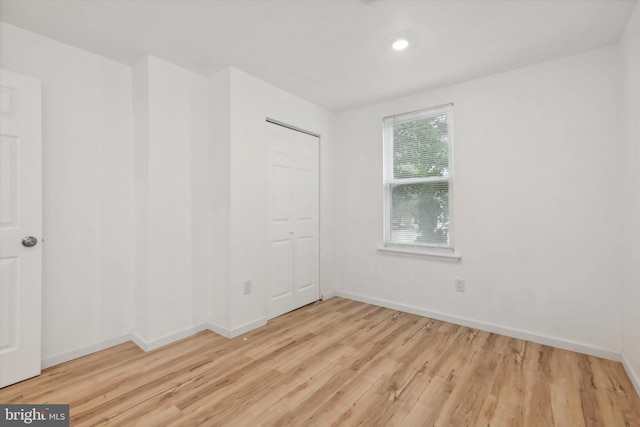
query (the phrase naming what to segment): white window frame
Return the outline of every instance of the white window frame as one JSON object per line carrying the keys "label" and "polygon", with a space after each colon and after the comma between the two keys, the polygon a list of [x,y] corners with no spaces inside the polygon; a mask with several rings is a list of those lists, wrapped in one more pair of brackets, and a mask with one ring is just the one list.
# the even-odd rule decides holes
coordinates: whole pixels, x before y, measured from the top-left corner
{"label": "white window frame", "polygon": [[[453,200],[454,188],[454,166],[453,155],[454,131],[453,104],[444,105],[407,113],[385,117],[383,121],[383,180],[384,202],[384,236],[383,245],[379,247],[379,250],[397,253],[404,253],[448,258],[459,261],[461,255],[455,252],[454,239],[454,205]],[[391,220],[391,186],[400,184],[431,183],[448,181],[449,201],[449,221],[448,236],[449,244],[443,245],[424,243],[418,243],[408,244],[391,242],[391,231],[392,227]],[[402,178],[393,178],[393,146],[394,142],[393,133],[394,124],[443,114],[447,114],[448,134],[448,177]]]}

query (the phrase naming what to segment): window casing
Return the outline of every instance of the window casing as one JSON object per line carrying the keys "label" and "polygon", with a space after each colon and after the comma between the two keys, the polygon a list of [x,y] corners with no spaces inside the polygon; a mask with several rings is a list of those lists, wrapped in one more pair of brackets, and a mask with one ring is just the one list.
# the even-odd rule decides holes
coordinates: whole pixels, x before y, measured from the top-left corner
{"label": "window casing", "polygon": [[384,163],[383,167],[384,209],[384,247],[404,247],[454,253],[453,230],[453,104],[447,105],[384,118]]}

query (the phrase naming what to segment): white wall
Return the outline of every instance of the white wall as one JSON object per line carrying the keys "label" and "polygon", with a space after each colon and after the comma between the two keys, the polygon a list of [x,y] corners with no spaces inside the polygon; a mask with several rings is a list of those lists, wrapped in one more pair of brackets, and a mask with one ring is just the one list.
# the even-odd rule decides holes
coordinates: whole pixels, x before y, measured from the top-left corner
{"label": "white wall", "polygon": [[[150,56],[132,68],[5,24],[0,24],[0,66],[43,80],[44,204],[43,358],[51,361],[117,340],[133,331],[148,349],[194,331],[206,321],[232,335],[266,321],[266,212],[265,117],[321,134],[321,292],[345,295],[551,343],[609,357],[622,350],[636,382],[640,371],[640,222],[640,145],[638,135],[638,10],[637,6],[622,45],[625,77],[620,85],[620,47],[606,48],[335,115],[231,67],[207,79]],[[450,102],[455,102],[456,220],[457,249],[464,255],[460,264],[413,257],[382,254],[376,250],[382,239],[381,117]],[[456,277],[467,279],[467,293],[454,293]],[[242,295],[242,282],[253,280],[253,294]],[[618,114],[621,109],[626,118],[621,132]],[[621,176],[628,178],[629,186],[619,184]]]}
{"label": "white wall", "polygon": [[197,168],[199,175],[192,175],[192,166],[198,165],[199,155],[206,155],[208,138],[207,109],[207,80],[203,77],[148,55],[134,67],[134,79],[136,139],[136,176],[139,182],[137,193],[140,197],[137,203],[136,227],[139,231],[136,262],[139,268],[136,301],[138,311],[135,334],[145,348],[152,348],[189,331],[206,320],[207,310],[206,303],[207,287],[201,280],[193,282],[193,267],[201,274],[200,265],[192,256],[193,242],[193,216],[192,197],[192,180],[200,188],[197,178],[202,177],[202,168]]}
{"label": "white wall", "polygon": [[148,156],[149,134],[149,108],[148,57],[144,57],[132,67],[133,85],[132,91],[133,99],[133,113],[134,133],[133,156],[135,182],[134,187],[134,216],[135,220],[134,261],[135,266],[134,295],[134,322],[132,330],[140,337],[148,337],[148,249],[147,241],[148,230],[146,226],[148,214]]}
{"label": "white wall", "polygon": [[637,4],[629,21],[621,43],[623,75],[622,93],[624,120],[623,130],[625,134],[627,145],[626,160],[629,174],[625,177],[625,181],[629,184],[627,197],[630,202],[628,221],[629,228],[628,239],[629,243],[628,252],[629,280],[625,280],[622,294],[623,316],[622,323],[623,345],[622,349],[625,360],[625,364],[639,394],[640,392],[640,76],[640,4]]}
{"label": "white wall", "polygon": [[[621,350],[621,321],[619,296],[623,280],[621,252],[624,235],[620,202],[625,197],[620,187],[620,169],[623,158],[618,119],[618,67],[616,47],[609,47],[347,112],[337,115],[336,133],[339,152],[335,162],[337,284],[339,292],[352,297],[402,307],[430,315],[611,357]],[[382,162],[381,119],[386,116],[449,103],[455,103],[455,209],[456,249],[462,253],[462,261],[453,263],[382,253],[375,250],[382,241]],[[466,279],[466,293],[454,292],[454,278]]]}
{"label": "white wall", "polygon": [[229,299],[229,277],[230,273],[229,254],[231,241],[230,234],[230,121],[231,94],[230,77],[231,69],[227,68],[211,76],[209,80],[209,112],[211,127],[211,143],[209,165],[203,165],[206,169],[211,171],[211,188],[198,196],[210,201],[211,208],[205,219],[211,224],[213,245],[209,250],[200,252],[203,259],[209,261],[206,265],[210,266],[212,279],[210,283],[209,318],[212,328],[221,333],[231,329]]}
{"label": "white wall", "polygon": [[129,332],[132,326],[133,252],[133,180],[131,68],[124,65],[0,22],[0,67],[38,78],[42,81],[43,123],[43,201],[44,205],[43,280],[43,358],[46,364],[60,355],[92,349],[109,340],[118,339]]}
{"label": "white wall", "polygon": [[[46,367],[133,337],[143,349],[151,349],[203,328],[207,320],[231,335],[266,321],[265,261],[266,227],[264,140],[266,116],[321,134],[321,289],[324,294],[334,292],[333,222],[331,171],[333,114],[235,69],[224,70],[209,80],[151,56],[144,57],[132,68],[8,25],[1,24],[1,66],[43,80],[44,204],[43,355]],[[254,293],[248,297],[241,294],[243,280],[254,280]]]}
{"label": "white wall", "polygon": [[[223,186],[228,182],[228,192],[223,188],[218,200],[218,212],[223,223],[228,222],[228,231],[222,231],[221,236],[229,246],[220,248],[216,256],[228,257],[228,267],[223,267],[215,285],[212,320],[217,330],[231,335],[266,322],[266,251],[267,245],[266,196],[266,118],[274,119],[321,135],[321,229],[320,234],[321,248],[321,292],[328,293],[334,291],[334,266],[333,203],[331,191],[332,137],[333,114],[236,69],[228,68],[210,79],[214,107],[224,117],[229,114],[229,129],[220,131],[216,140],[216,153],[225,162],[228,155],[228,168],[220,169],[217,173]],[[243,284],[245,280],[253,281],[253,292],[249,295],[243,295]],[[228,97],[229,101],[228,113],[225,106],[218,104]],[[223,312],[218,313],[216,307],[221,307]]]}
{"label": "white wall", "polygon": [[214,171],[210,167],[213,154],[211,144],[212,138],[211,129],[212,125],[209,106],[209,84],[207,79],[197,75],[191,75],[190,93],[191,99],[191,163],[190,167],[191,189],[191,239],[192,299],[192,324],[195,326],[204,324],[210,316],[210,303],[215,274],[212,261],[208,256],[215,246],[215,223],[211,221],[215,194],[214,185]]}

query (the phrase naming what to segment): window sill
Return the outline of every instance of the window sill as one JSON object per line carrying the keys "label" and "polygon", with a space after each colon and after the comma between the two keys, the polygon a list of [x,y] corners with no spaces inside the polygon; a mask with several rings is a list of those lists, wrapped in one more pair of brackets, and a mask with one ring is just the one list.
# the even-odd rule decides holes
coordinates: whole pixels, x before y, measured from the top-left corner
{"label": "window sill", "polygon": [[459,253],[446,253],[440,252],[426,248],[422,249],[395,247],[379,246],[377,251],[393,254],[424,257],[435,260],[450,262],[460,262],[462,255]]}

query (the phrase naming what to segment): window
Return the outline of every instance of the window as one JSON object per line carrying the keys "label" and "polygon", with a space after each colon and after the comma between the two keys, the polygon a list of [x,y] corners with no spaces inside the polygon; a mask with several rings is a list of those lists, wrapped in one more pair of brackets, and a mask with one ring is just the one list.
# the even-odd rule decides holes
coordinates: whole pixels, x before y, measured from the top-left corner
{"label": "window", "polygon": [[453,200],[452,196],[453,178],[452,150],[453,136],[453,105],[445,106],[384,118],[384,183],[385,205],[385,247],[420,247],[438,249],[445,252],[453,252]]}

